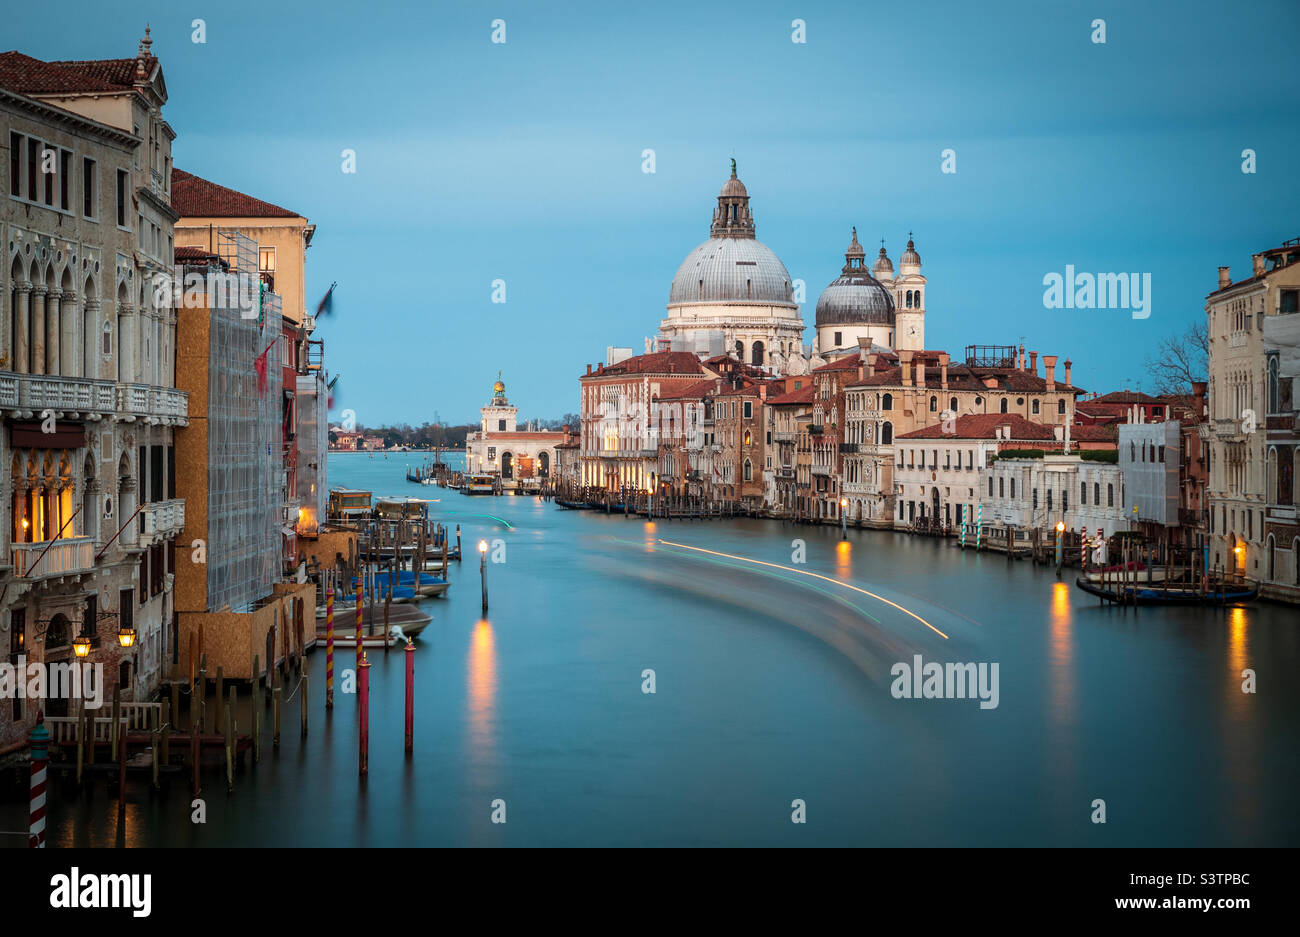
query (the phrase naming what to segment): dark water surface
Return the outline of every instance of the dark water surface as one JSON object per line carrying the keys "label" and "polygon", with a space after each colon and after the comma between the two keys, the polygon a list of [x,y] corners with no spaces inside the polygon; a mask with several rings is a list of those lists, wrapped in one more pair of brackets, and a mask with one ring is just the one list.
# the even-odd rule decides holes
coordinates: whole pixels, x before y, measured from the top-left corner
{"label": "dark water surface", "polygon": [[[188,790],[180,781],[153,798],[142,785],[130,793],[126,837],[131,845],[1298,845],[1298,613],[1265,603],[1244,610],[1106,609],[1047,569],[892,533],[850,531],[846,547],[836,529],[753,521],[657,523],[562,510],[531,498],[472,498],[403,481],[404,456],[334,455],[330,458],[330,484],[438,498],[433,515],[462,529],[467,561],[453,570],[449,596],[423,604],[436,618],[418,641],[416,747],[409,761],[402,752],[403,652],[373,652],[370,777],[358,782],[356,697],[339,694],[331,717],[323,709],[324,650],[311,655],[311,734],[299,739],[297,700],[286,705],[282,748],[242,775],[232,796],[216,773],[205,776],[206,825],[191,824]],[[916,654],[925,660],[999,663],[999,706],[981,710],[977,700],[894,700],[889,667]],[[113,845],[117,803],[100,787],[90,801],[52,796],[49,844]],[[478,564],[471,554],[479,537],[504,541],[506,562],[488,565],[491,613],[481,621]],[[0,806],[0,829],[25,828],[22,804]],[[1258,674],[1257,694],[1240,692],[1245,667]],[[807,824],[790,822],[795,799],[806,802]],[[1105,800],[1107,823],[1089,822],[1097,798]],[[496,799],[505,801],[506,824],[490,822]],[[657,693],[641,692],[646,669],[654,670]],[[335,668],[351,667],[353,651],[342,649]],[[806,563],[793,562],[797,539],[806,544]]]}

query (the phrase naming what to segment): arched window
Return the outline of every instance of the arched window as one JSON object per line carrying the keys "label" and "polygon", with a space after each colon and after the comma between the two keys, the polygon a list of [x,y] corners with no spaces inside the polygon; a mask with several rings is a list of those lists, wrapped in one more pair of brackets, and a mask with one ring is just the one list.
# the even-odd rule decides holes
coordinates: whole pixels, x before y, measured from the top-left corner
{"label": "arched window", "polygon": [[1272,581],[1275,577],[1275,540],[1274,535],[1270,534],[1267,540],[1267,578]]}
{"label": "arched window", "polygon": [[1000,413],[1008,413],[1008,402],[1007,398],[1003,397],[1000,401]]}
{"label": "arched window", "polygon": [[1040,402],[1036,397],[1032,402],[1032,413],[1036,415],[1040,414]]}
{"label": "arched window", "polygon": [[1136,446],[1134,442],[1130,440],[1130,462],[1133,463],[1137,462],[1137,455]]}
{"label": "arched window", "polygon": [[892,433],[892,423],[887,421],[882,425],[881,436],[881,445],[887,445],[892,444],[893,440]]}
{"label": "arched window", "polygon": [[1280,411],[1279,400],[1279,360],[1277,355],[1273,355],[1268,358],[1267,369],[1267,400],[1269,413],[1276,413]]}
{"label": "arched window", "polygon": [[881,402],[881,409],[884,411],[888,411],[892,410],[892,394],[886,393],[882,395]]}
{"label": "arched window", "polygon": [[737,340],[735,343],[735,350],[737,359],[743,362],[744,354],[744,347],[741,341]]}
{"label": "arched window", "polygon": [[744,480],[748,482],[752,480],[752,467],[750,459],[745,459],[743,468],[744,476]]}
{"label": "arched window", "polygon": [[1107,507],[1114,507],[1114,487],[1113,483],[1108,483],[1107,490],[1108,488]]}
{"label": "arched window", "polygon": [[754,366],[763,366],[765,351],[763,342],[757,340],[752,347],[751,362]]}
{"label": "arched window", "polygon": [[955,396],[950,398],[949,408],[955,418],[957,416],[958,404],[958,400]]}
{"label": "arched window", "polygon": [[937,397],[932,395],[929,399],[929,408],[930,412],[937,412]]}
{"label": "arched window", "polygon": [[1093,497],[1093,504],[1099,506],[1100,502],[1100,487],[1099,482],[1094,482]]}
{"label": "arched window", "polygon": [[1058,399],[1058,414],[1062,415],[1066,413],[1066,407],[1065,398]]}

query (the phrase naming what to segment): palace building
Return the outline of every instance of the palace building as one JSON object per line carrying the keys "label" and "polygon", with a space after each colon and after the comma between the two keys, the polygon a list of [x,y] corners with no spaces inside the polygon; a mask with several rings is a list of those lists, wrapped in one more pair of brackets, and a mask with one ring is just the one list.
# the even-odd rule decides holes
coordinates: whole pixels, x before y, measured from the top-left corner
{"label": "palace building", "polygon": [[517,425],[518,406],[510,405],[500,374],[493,386],[493,395],[488,404],[481,408],[480,430],[466,437],[466,471],[498,474],[505,491],[522,491],[538,487],[543,480],[549,478],[556,465],[556,449],[574,441],[569,430],[543,430],[535,426],[521,430]]}

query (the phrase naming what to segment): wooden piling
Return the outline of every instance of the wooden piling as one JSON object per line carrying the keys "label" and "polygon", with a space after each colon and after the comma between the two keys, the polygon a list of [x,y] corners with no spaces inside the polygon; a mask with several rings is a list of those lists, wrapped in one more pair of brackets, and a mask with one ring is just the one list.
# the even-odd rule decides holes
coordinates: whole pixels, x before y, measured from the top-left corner
{"label": "wooden piling", "polygon": [[120,684],[114,688],[112,697],[110,735],[110,753],[116,753],[118,749],[119,724],[121,713],[121,691]]}
{"label": "wooden piling", "polygon": [[308,734],[308,715],[309,707],[308,703],[309,689],[309,676],[305,671],[300,678],[300,691],[302,696],[300,705],[301,721],[301,737],[306,738]]}
{"label": "wooden piling", "polygon": [[234,730],[234,715],[235,687],[230,688],[230,699],[224,707],[224,741],[227,784],[228,793],[233,792],[234,787],[233,778]]}
{"label": "wooden piling", "polygon": [[170,735],[172,727],[171,723],[173,707],[168,700],[162,700],[162,717],[160,727],[160,755],[164,765],[168,765],[170,761]]}
{"label": "wooden piling", "polygon": [[86,738],[85,740],[86,722],[85,716],[86,710],[84,702],[77,713],[76,736],[77,741],[76,764],[76,782],[79,787],[82,782],[85,748]]}
{"label": "wooden piling", "polygon": [[272,691],[273,705],[273,749],[278,750],[280,745],[281,707],[282,688],[277,674],[275,678],[275,684]]}
{"label": "wooden piling", "polygon": [[225,691],[224,670],[223,666],[218,665],[216,675],[216,692],[215,696],[217,705],[219,711],[225,697]]}
{"label": "wooden piling", "polygon": [[208,725],[206,710],[206,653],[200,653],[200,660],[199,681],[196,687],[199,697],[199,711],[200,719],[199,723],[201,733],[206,734]]}

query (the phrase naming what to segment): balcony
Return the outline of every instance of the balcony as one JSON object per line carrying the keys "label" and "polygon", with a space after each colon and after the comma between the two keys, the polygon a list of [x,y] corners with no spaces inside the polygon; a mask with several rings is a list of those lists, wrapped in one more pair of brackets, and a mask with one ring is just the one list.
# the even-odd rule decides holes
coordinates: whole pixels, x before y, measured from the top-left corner
{"label": "balcony", "polygon": [[149,545],[159,541],[174,538],[185,526],[185,503],[183,498],[165,501],[148,503],[142,506],[139,513],[140,521],[141,545]]}
{"label": "balcony", "polygon": [[73,537],[50,541],[30,543],[11,543],[11,552],[14,568],[14,574],[17,578],[40,579],[49,577],[75,575],[92,571],[94,566],[94,544],[90,537]]}
{"label": "balcony", "polygon": [[775,476],[779,479],[793,479],[795,476],[795,468],[790,466],[780,466],[775,469]]}
{"label": "balcony", "polygon": [[816,464],[811,465],[811,473],[815,476],[829,476],[831,473],[831,469],[830,465]]}
{"label": "balcony", "polygon": [[845,454],[855,454],[860,452],[860,444],[855,442],[843,442],[839,444],[839,452]]}
{"label": "balcony", "polygon": [[794,431],[775,431],[773,435],[776,442],[781,443],[794,443],[797,439],[798,433]]}
{"label": "balcony", "polygon": [[139,418],[149,422],[160,422],[188,426],[188,394],[177,389],[143,384],[118,384],[117,389],[117,409],[119,413],[131,418]]}
{"label": "balcony", "polygon": [[31,410],[34,415],[45,409],[83,414],[110,414],[116,409],[114,403],[114,381],[50,375],[22,375],[5,372],[0,374],[0,408]]}
{"label": "balcony", "polygon": [[808,430],[811,435],[822,435],[825,430],[824,424],[809,424]]}

